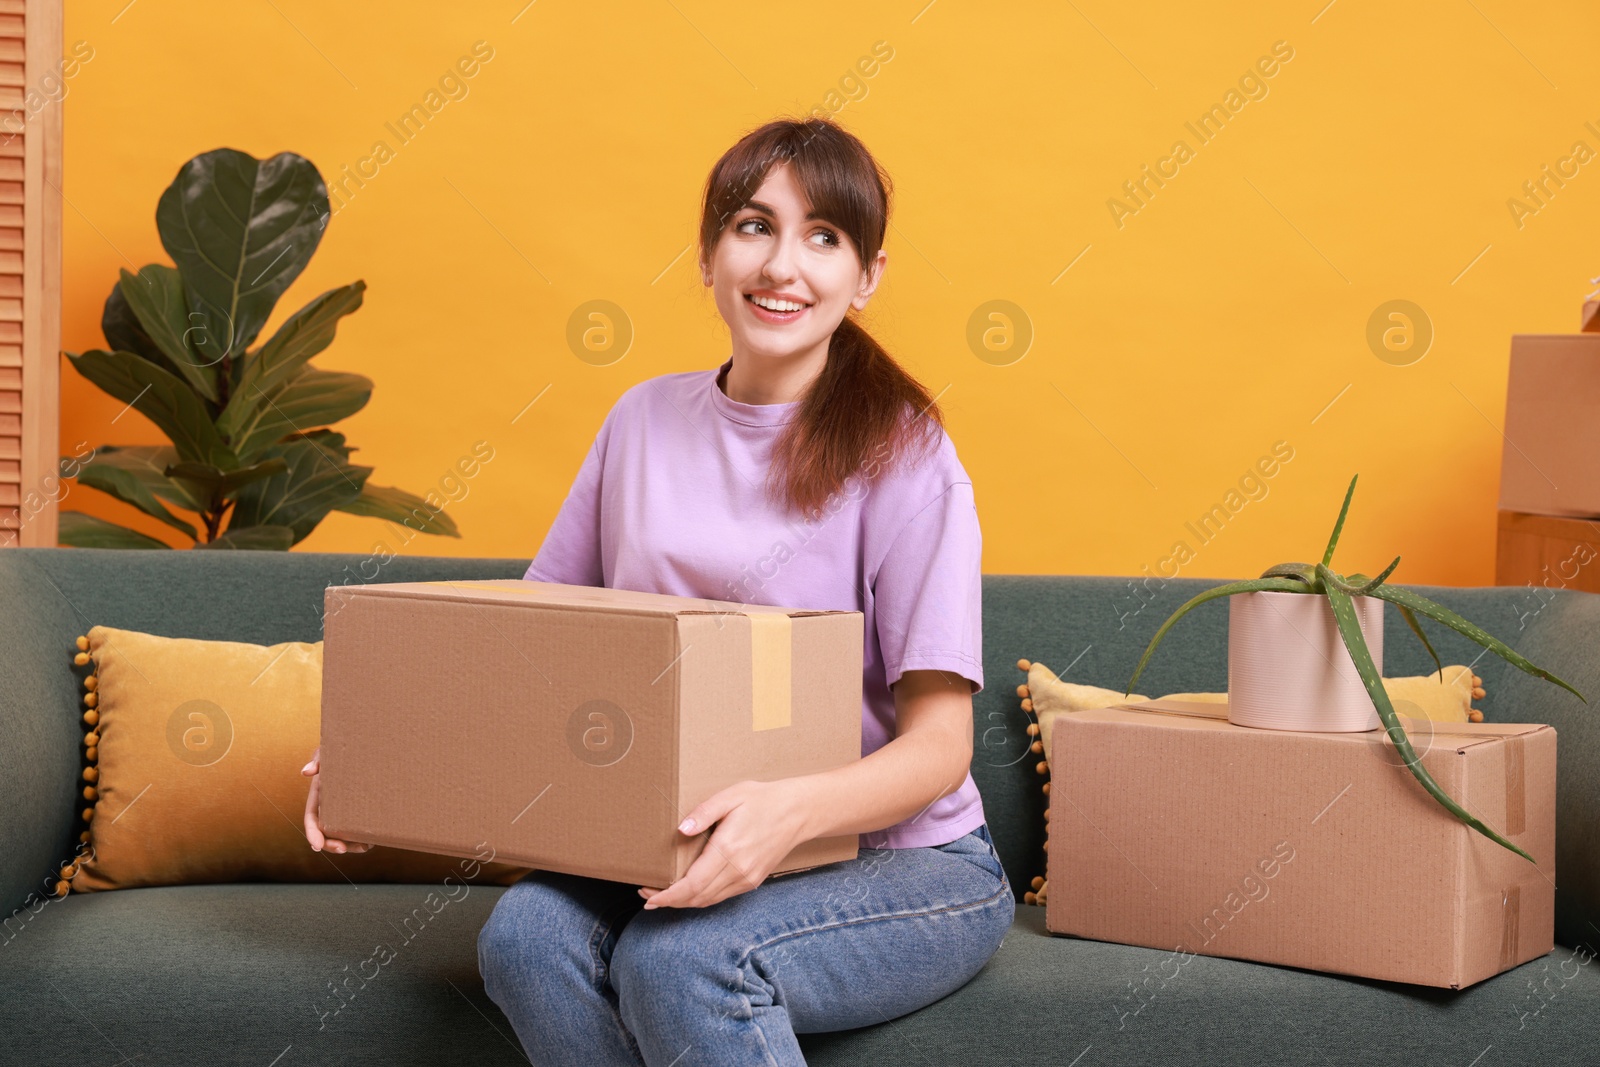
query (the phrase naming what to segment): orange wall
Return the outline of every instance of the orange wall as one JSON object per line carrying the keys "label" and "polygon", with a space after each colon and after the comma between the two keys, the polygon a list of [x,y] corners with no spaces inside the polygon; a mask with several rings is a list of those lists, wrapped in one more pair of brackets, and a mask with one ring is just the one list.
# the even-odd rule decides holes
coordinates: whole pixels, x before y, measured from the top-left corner
{"label": "orange wall", "polygon": [[[331,183],[384,139],[395,154],[336,213],[317,253],[261,335],[321,291],[362,277],[367,299],[317,365],[367,374],[378,384],[369,408],[340,424],[379,483],[426,493],[482,440],[494,453],[451,509],[465,537],[401,539],[381,521],[332,514],[301,549],[531,557],[612,400],[639,379],[721,363],[728,336],[692,265],[699,194],[710,165],[745,130],[774,116],[827,107],[874,149],[898,185],[885,281],[869,310],[868,327],[937,393],[977,494],[988,572],[1139,574],[1147,567],[1192,577],[1247,577],[1278,561],[1318,559],[1352,473],[1362,475],[1335,567],[1374,575],[1399,553],[1402,583],[1489,584],[1510,334],[1571,331],[1599,266],[1600,164],[1587,161],[1534,213],[1509,204],[1582,141],[1589,159],[1600,146],[1600,98],[1589,52],[1600,22],[1593,4],[1335,4],[1079,5],[808,5],[802,25],[785,8],[726,2],[615,5],[394,3],[368,10],[296,0],[230,6],[73,0],[65,40],[92,46],[65,99],[65,349],[100,347],[99,312],[120,268],[167,261],[154,228],[155,203],[184,160],[216,147],[307,155]],[[160,441],[148,422],[87,384],[63,361],[63,447]],[[569,315],[593,298],[616,302],[635,331],[627,356],[604,368],[579,360],[565,341]],[[1407,366],[1379,359],[1365,337],[1375,308],[1403,298],[1432,322],[1432,348]],[[386,130],[480,40],[494,55],[409,144]],[[1008,301],[1032,345],[980,358],[971,321],[990,300]],[[100,493],[77,488],[65,503],[161,537],[170,531]],[[1277,442],[1293,451],[1254,499],[1228,495]],[[1186,526],[1220,502],[1238,509],[1208,544]],[[1238,108],[1207,144],[1188,127],[1215,103]],[[1122,190],[1150,166],[1170,175],[1140,206]],[[877,49],[871,77],[850,76]]]}

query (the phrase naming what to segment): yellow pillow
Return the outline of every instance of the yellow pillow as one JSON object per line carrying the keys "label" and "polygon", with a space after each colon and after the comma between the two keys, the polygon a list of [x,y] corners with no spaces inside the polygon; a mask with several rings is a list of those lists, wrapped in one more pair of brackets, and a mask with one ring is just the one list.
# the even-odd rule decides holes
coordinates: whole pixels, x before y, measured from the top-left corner
{"label": "yellow pillow", "polygon": [[[1040,758],[1034,767],[1040,775],[1047,775],[1050,738],[1055,719],[1061,714],[1149,700],[1145,696],[1063,681],[1042,663],[1020,659],[1017,666],[1028,673],[1028,681],[1017,688],[1024,710],[1032,713],[1037,721],[1028,726],[1029,735],[1036,737],[1030,748]],[[1451,722],[1481,721],[1483,715],[1471,707],[1472,699],[1482,696],[1481,681],[1467,666],[1451,665],[1438,672],[1420,676],[1383,679],[1383,684],[1399,716]],[[1176,693],[1161,698],[1225,704],[1227,693]],[[1041,875],[1032,879],[1032,891],[1024,894],[1025,903],[1044,904],[1047,894],[1047,879]],[[1048,797],[1049,785],[1047,781],[1042,788]]]}
{"label": "yellow pillow", "polygon": [[[1150,700],[1145,696],[1063,681],[1042,663],[1019,660],[1018,667],[1028,672],[1028,682],[1019,687],[1024,709],[1033,712],[1037,719],[1040,744],[1034,751],[1047,756],[1053,721],[1058,714]],[[1471,707],[1476,679],[1467,666],[1453,665],[1443,668],[1443,683],[1438,672],[1422,676],[1383,679],[1384,686],[1399,716],[1465,723],[1475,713]],[[1175,693],[1160,698],[1212,703],[1226,703],[1227,693]]]}
{"label": "yellow pillow", "polygon": [[96,625],[79,643],[78,664],[93,667],[85,683],[86,762],[83,771],[87,847],[62,869],[57,892],[219,882],[438,882],[450,875],[468,883],[510,885],[530,869],[387,847],[340,855],[312,850],[302,824],[310,782],[300,771],[319,743],[322,643],[253,644],[169,638]]}

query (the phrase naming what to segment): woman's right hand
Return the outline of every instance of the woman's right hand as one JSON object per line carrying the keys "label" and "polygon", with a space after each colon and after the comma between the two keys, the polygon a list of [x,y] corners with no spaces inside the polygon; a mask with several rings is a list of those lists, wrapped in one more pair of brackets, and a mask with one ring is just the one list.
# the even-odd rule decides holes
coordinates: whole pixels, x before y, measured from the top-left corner
{"label": "woman's right hand", "polygon": [[320,851],[325,847],[333,853],[361,853],[373,848],[373,844],[327,838],[322,829],[319,810],[320,792],[320,745],[313,753],[311,759],[302,770],[302,774],[311,777],[311,783],[304,816],[304,825],[307,838],[314,850]]}

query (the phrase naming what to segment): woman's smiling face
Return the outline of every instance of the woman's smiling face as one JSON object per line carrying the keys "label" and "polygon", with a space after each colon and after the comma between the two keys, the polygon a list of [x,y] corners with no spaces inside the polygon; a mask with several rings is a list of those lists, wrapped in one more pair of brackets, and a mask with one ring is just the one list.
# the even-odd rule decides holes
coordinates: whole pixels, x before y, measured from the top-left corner
{"label": "woman's smiling face", "polygon": [[870,271],[861,270],[857,248],[838,226],[807,214],[811,211],[786,162],[772,166],[750,202],[732,217],[714,248],[710,265],[702,263],[703,283],[713,288],[719,311],[730,327],[735,353],[777,357],[809,355],[825,358],[829,339],[850,308],[863,309],[881,277],[887,254],[880,249]]}

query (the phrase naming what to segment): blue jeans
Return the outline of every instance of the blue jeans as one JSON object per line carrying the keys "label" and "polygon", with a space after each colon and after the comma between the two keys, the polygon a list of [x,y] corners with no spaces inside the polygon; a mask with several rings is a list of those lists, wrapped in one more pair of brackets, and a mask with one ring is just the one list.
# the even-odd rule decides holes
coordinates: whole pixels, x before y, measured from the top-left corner
{"label": "blue jeans", "polygon": [[997,949],[1012,924],[1016,902],[986,825],[954,841],[940,846],[861,850],[857,858],[769,878],[754,889],[701,908],[644,909],[633,884],[534,870],[503,893],[478,937],[478,963],[488,996],[506,1013],[534,1067],[569,1064],[668,1067],[805,1064],[795,1034],[857,1028],[884,1022],[933,1003],[971,981]]}

